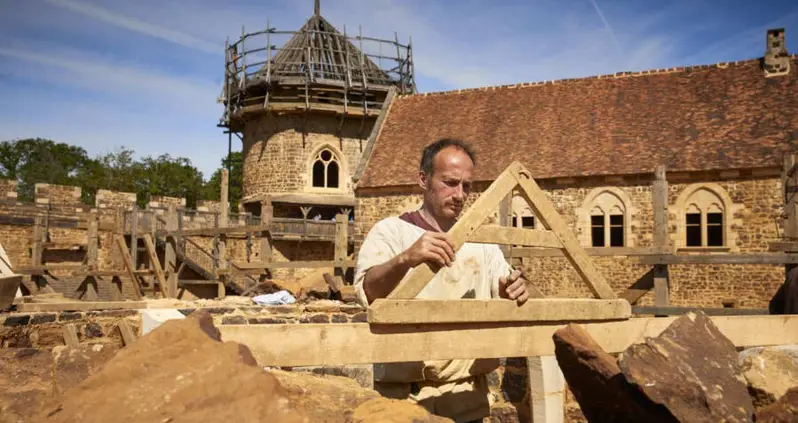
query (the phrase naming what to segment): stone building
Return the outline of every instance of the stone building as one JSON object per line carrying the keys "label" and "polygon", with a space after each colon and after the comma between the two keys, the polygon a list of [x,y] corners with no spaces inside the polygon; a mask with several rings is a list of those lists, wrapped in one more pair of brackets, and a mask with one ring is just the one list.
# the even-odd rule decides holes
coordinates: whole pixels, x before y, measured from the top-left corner
{"label": "stone building", "polygon": [[[668,246],[680,255],[767,252],[769,243],[782,237],[783,191],[780,173],[784,154],[793,153],[798,143],[798,78],[795,71],[796,57],[787,53],[783,29],[767,31],[765,57],[742,61],[545,82],[396,96],[388,110],[361,174],[356,175],[357,227],[364,234],[376,221],[420,204],[416,181],[420,152],[426,144],[443,137],[456,137],[472,143],[478,154],[473,199],[514,160],[527,167],[576,234],[583,247],[595,249],[594,262],[618,294],[650,275],[651,265],[639,264],[639,257],[624,256],[624,248],[653,246],[652,183],[657,166],[665,166],[668,185]],[[674,265],[669,267],[671,305],[765,307],[785,276],[782,265]],[[549,296],[590,296],[565,259],[532,255],[520,260],[533,281]],[[533,213],[520,198],[513,198],[511,223],[520,227],[537,228]],[[651,304],[653,295],[648,293],[637,304]]]}

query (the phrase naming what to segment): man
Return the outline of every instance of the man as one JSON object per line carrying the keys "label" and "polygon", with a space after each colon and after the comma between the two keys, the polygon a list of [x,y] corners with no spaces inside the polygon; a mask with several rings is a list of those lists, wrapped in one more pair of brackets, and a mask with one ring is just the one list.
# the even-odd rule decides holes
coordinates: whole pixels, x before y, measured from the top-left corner
{"label": "man", "polygon": [[[380,220],[368,233],[358,255],[354,285],[360,303],[366,306],[378,298],[385,298],[414,267],[427,262],[438,271],[433,279],[416,297],[426,299],[503,298],[523,303],[530,297],[520,270],[512,271],[497,245],[467,243],[456,253],[448,232],[460,216],[471,188],[475,157],[469,145],[459,140],[442,139],[426,147],[422,155],[418,180],[423,193],[423,204],[419,210]],[[432,413],[450,418],[458,422],[480,421],[489,415],[490,399],[486,375],[498,367],[499,359],[471,359],[404,363],[374,364],[375,389],[385,397],[410,400],[425,407]]]}

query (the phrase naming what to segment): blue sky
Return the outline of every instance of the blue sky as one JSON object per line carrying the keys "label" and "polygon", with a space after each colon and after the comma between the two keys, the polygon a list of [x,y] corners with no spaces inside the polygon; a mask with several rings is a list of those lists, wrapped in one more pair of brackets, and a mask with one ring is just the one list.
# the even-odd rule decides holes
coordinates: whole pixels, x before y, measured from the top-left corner
{"label": "blue sky", "polygon": [[[0,140],[42,136],[84,147],[92,156],[124,147],[135,149],[137,156],[167,154],[188,157],[208,178],[227,151],[227,136],[216,126],[222,110],[216,100],[221,91],[224,38],[240,36],[242,24],[249,31],[265,28],[267,19],[280,30],[297,30],[313,12],[313,0],[113,0],[0,0]],[[798,2],[793,1],[625,0],[321,0],[321,13],[338,28],[354,32],[361,24],[364,35],[392,39],[396,30],[402,43],[412,37],[417,84],[420,92],[589,76],[599,74],[749,59],[764,55],[766,28],[786,27],[787,49],[798,52]],[[234,138],[233,150],[241,149],[241,142]]]}

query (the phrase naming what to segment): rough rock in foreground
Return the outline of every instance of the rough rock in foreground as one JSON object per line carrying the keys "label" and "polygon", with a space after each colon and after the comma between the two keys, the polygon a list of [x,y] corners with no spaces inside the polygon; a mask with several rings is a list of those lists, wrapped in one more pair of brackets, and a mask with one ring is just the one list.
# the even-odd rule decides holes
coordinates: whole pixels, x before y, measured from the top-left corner
{"label": "rough rock in foreground", "polygon": [[90,375],[99,371],[118,350],[114,345],[82,345],[78,348],[56,347],[52,351],[32,348],[0,348],[0,423],[15,423],[28,421],[44,404],[78,384]]}
{"label": "rough rock in foreground", "polygon": [[657,337],[647,339],[645,343],[632,345],[624,353],[619,363],[626,380],[635,386],[654,402],[664,405],[679,421],[700,422],[749,422],[753,420],[754,408],[738,363],[738,354],[733,345],[704,313],[689,313],[678,318]]}
{"label": "rough rock in foreground", "polygon": [[776,402],[768,406],[761,409],[757,412],[756,419],[757,423],[793,423],[798,421],[798,386],[792,388]]}
{"label": "rough rock in foreground", "polygon": [[[213,326],[211,316],[204,312],[195,312],[185,319],[169,321],[119,352],[104,368],[71,390],[60,400],[45,407],[37,420],[41,422],[182,422],[215,421],[294,423],[303,422],[349,422],[358,406],[378,396],[375,392],[361,388],[353,381],[343,378],[264,371],[256,362],[248,348],[234,342],[221,342],[220,332]],[[426,411],[409,403],[420,422],[437,422]],[[387,415],[411,415],[401,407],[385,407]],[[379,416],[371,416],[376,419],[360,421],[382,421]]]}
{"label": "rough rock in foreground", "polygon": [[632,345],[623,352],[619,362],[609,355],[580,327],[571,325],[556,332],[554,336],[556,356],[565,378],[588,420],[622,422],[642,421],[715,422],[752,422],[754,417],[754,408],[738,363],[738,355],[733,345],[703,313],[689,313],[678,318],[657,337],[649,338],[643,343]]}
{"label": "rough rock in foreground", "polygon": [[761,347],[746,349],[739,354],[739,361],[745,378],[748,384],[748,390],[754,401],[754,405],[757,409],[770,404],[782,397],[791,387],[798,387],[798,345],[786,345],[782,346]]}
{"label": "rough rock in foreground", "polygon": [[585,417],[592,422],[612,421],[617,422],[677,422],[667,409],[654,403],[626,382],[615,358],[603,350],[581,326],[571,324],[554,333],[555,353],[560,367]]}

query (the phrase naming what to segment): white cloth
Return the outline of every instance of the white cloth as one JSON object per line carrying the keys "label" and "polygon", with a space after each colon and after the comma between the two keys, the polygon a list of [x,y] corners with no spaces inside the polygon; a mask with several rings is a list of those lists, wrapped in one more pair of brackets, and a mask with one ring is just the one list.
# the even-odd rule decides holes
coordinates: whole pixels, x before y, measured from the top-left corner
{"label": "white cloth", "polygon": [[[441,269],[430,282],[416,297],[420,299],[462,299],[466,298],[481,299],[498,298],[499,277],[509,275],[511,268],[497,245],[469,243],[465,243],[457,253],[452,266]],[[354,283],[355,292],[359,303],[367,308],[368,304],[363,285],[365,274],[372,267],[384,263],[408,248],[424,234],[424,229],[402,220],[398,217],[390,217],[377,222],[367,235],[358,253]],[[450,382],[489,372],[498,367],[499,359],[441,360],[426,362],[375,364],[374,369],[375,380],[389,382],[414,382],[421,381]]]}
{"label": "white cloth", "polygon": [[252,300],[256,303],[260,305],[282,305],[294,303],[296,300],[288,291],[282,290],[269,294],[265,294],[253,297],[252,296]]}

